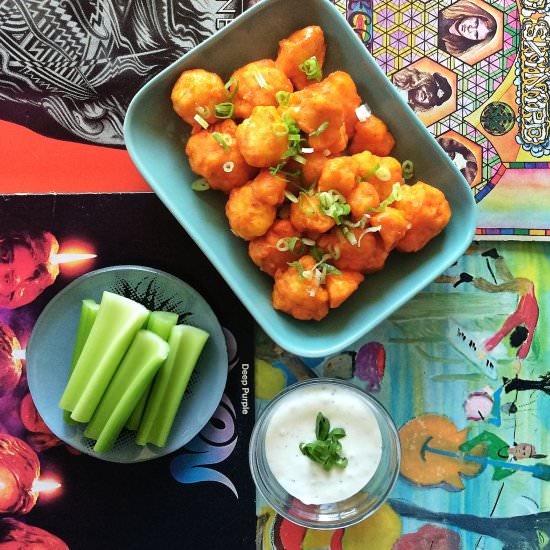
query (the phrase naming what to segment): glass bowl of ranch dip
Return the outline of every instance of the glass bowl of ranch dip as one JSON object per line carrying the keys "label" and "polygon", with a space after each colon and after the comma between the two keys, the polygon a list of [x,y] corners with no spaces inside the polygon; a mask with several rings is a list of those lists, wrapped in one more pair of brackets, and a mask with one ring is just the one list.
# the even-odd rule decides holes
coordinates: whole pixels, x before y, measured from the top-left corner
{"label": "glass bowl of ranch dip", "polygon": [[256,486],[266,501],[282,516],[295,523],[309,528],[326,529],[344,528],[358,522],[375,512],[386,500],[396,481],[399,471],[401,454],[398,433],[390,415],[377,400],[357,387],[341,380],[323,378],[300,382],[285,389],[270,402],[257,420],[251,438],[249,453],[250,467]]}

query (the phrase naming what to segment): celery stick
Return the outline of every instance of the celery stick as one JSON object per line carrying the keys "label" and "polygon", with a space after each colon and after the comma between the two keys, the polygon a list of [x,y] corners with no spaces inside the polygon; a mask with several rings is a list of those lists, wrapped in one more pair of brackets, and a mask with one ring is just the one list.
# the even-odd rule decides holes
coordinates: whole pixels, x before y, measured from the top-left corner
{"label": "celery stick", "polygon": [[[86,340],[91,330],[92,326],[95,321],[99,307],[99,304],[89,298],[82,301],[81,311],[73,353],[70,368],[69,378],[75,367],[77,361],[81,353]],[[70,418],[71,411],[63,410],[63,418],[66,423],[74,425],[78,423]]]}
{"label": "celery stick", "polygon": [[176,325],[179,317],[177,313],[162,311],[153,311],[149,317],[147,325],[147,329],[152,331],[166,341],[168,341],[172,328]]}
{"label": "celery stick", "polygon": [[[147,329],[160,336],[163,340],[168,341],[171,329],[176,325],[179,317],[177,313],[162,311],[153,311],[148,318]],[[135,431],[138,429],[148,397],[150,393],[150,387],[148,387],[140,399],[136,407],[132,413],[126,425],[127,430]]]}
{"label": "celery stick", "polygon": [[145,412],[143,419],[137,434],[136,442],[141,445],[152,443],[160,447],[165,445],[171,428],[191,375],[209,335],[203,330],[186,325],[178,325],[172,329],[169,341],[170,351],[168,358],[156,378]]}
{"label": "celery stick", "polygon": [[124,297],[105,291],[103,295],[96,319],[94,323],[60,401],[60,408],[72,411],[71,418],[79,422],[88,422],[91,418],[116,369],[136,334],[148,317],[149,311],[142,305]]}
{"label": "celery stick", "polygon": [[137,334],[102,399],[84,433],[86,437],[98,440],[94,448],[98,452],[104,452],[112,446],[144,392],[168,355],[169,347],[164,340],[149,330],[140,330]]}

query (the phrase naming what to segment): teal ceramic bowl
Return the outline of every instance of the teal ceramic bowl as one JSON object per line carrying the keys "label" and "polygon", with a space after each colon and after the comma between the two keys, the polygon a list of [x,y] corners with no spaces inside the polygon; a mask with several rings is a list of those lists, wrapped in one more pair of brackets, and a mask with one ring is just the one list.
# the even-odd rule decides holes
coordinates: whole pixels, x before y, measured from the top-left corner
{"label": "teal ceramic bowl", "polygon": [[[317,357],[334,353],[350,345],[382,321],[440,274],[459,257],[471,242],[475,229],[474,200],[466,181],[413,112],[401,98],[344,18],[328,0],[263,0],[222,30],[172,64],[144,86],[129,105],[124,127],[126,144],[133,161],[152,188],[198,245],[269,336],[286,350],[302,356]],[[216,72],[226,80],[236,68],[254,60],[276,56],[279,40],[307,25],[319,25],[324,30],[327,46],[324,74],[339,69],[351,74],[362,98],[389,127],[397,142],[393,155],[402,160],[410,159],[414,162],[415,176],[441,189],[450,203],[453,215],[447,228],[420,252],[413,254],[392,253],[383,271],[369,276],[354,295],[320,322],[302,322],[274,310],[271,304],[272,279],[260,271],[248,258],[247,244],[230,233],[224,210],[226,196],[217,192],[195,193],[191,188],[191,182],[198,178],[190,170],[184,151],[190,128],[173,112],[170,100],[171,89],[182,70],[201,68]],[[184,262],[186,251],[177,251]]]}

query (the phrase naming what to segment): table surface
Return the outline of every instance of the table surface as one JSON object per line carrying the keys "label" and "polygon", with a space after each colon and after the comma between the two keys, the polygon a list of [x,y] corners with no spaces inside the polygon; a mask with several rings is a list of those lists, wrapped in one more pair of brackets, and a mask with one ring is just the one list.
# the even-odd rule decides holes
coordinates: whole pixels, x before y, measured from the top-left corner
{"label": "table surface", "polygon": [[[71,453],[42,425],[29,397],[22,360],[6,375],[0,370],[0,534],[0,545],[11,540],[53,548],[153,548],[160,540],[168,548],[180,548],[186,537],[205,548],[352,549],[517,549],[544,548],[550,539],[548,482],[550,471],[547,419],[550,412],[550,348],[548,342],[550,239],[550,163],[546,80],[533,77],[536,64],[543,71],[549,66],[545,1],[462,0],[334,1],[388,75],[399,85],[407,74],[443,74],[453,91],[441,106],[417,113],[462,170],[478,202],[478,239],[454,266],[360,342],[334,357],[312,360],[289,355],[258,331],[253,343],[251,319],[142,180],[124,151],[121,129],[125,109],[135,91],[168,63],[239,15],[248,6],[236,0],[191,0],[183,6],[171,0],[128,2],[116,0],[0,2],[0,148],[2,152],[0,241],[5,247],[15,235],[40,242],[50,231],[65,252],[94,250],[97,259],[61,267],[58,277],[38,284],[29,303],[0,304],[0,332],[11,347],[24,347],[38,314],[51,297],[80,273],[106,265],[134,263],[162,268],[179,275],[205,295],[232,336],[227,340],[235,349],[225,400],[203,433],[184,449],[165,460],[123,471]],[[305,378],[328,375],[348,379],[376,395],[389,410],[400,432],[403,452],[401,475],[388,503],[369,519],[351,528],[332,532],[306,531],[278,517],[258,496],[254,513],[253,485],[247,470],[246,444],[253,423],[251,390],[255,383],[256,413],[284,386]],[[450,30],[454,18],[465,15],[495,22],[493,31],[477,44],[459,47]],[[527,340],[517,345],[514,329],[520,324],[529,328]],[[39,495],[26,492],[40,476]],[[121,536],[120,520],[131,526],[128,537]]]}

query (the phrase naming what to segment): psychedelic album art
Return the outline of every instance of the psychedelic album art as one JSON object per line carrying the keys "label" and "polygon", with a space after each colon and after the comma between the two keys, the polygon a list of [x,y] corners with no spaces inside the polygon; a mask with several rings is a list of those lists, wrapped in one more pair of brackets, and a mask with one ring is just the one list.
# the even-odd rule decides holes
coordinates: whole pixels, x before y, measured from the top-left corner
{"label": "psychedelic album art", "polygon": [[377,397],[389,411],[399,431],[402,453],[400,477],[388,501],[373,516],[351,527],[332,531],[316,531],[298,527],[278,516],[258,497],[258,530],[263,550],[537,550],[546,548],[550,539],[550,369],[549,320],[550,304],[550,249],[547,243],[513,243],[474,243],[459,261],[391,317],[350,348],[334,356],[313,360],[289,355],[264,336],[258,335],[256,349],[256,395],[258,412],[287,384],[314,377],[325,376],[348,380]]}
{"label": "psychedelic album art", "polygon": [[[141,194],[0,196],[0,434],[0,548],[94,549],[179,548],[252,548],[255,530],[254,486],[247,466],[248,441],[254,420],[252,367],[253,363],[253,321],[212,266],[153,194]],[[138,464],[112,464],[84,455],[60,442],[49,430],[37,412],[28,389],[25,370],[25,348],[37,316],[50,299],[75,278],[91,270],[118,264],[151,266],[176,275],[197,290],[210,304],[225,331],[229,363],[218,367],[228,369],[228,383],[219,408],[200,434],[182,449],[160,459]],[[142,298],[154,301],[154,295]]]}

